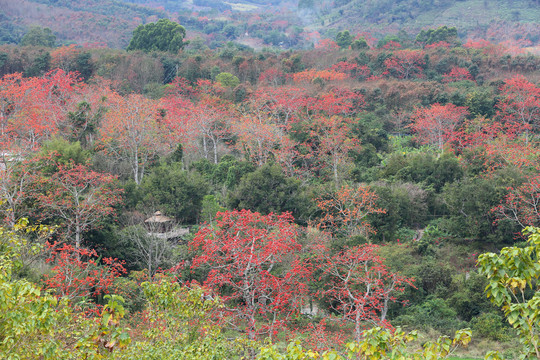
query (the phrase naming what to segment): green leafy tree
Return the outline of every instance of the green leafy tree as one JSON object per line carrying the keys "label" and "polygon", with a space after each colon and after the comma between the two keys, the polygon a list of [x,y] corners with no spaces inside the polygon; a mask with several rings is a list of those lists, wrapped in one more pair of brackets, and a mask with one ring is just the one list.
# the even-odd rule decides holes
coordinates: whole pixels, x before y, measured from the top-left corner
{"label": "green leafy tree", "polygon": [[382,39],[378,41],[377,46],[378,48],[382,48],[387,44],[390,42],[398,43],[399,45],[401,42],[401,40],[397,35],[389,34]]}
{"label": "green leafy tree", "polygon": [[221,85],[225,87],[232,88],[236,87],[240,82],[238,78],[230,73],[226,72],[222,72],[216,76],[216,81]]}
{"label": "green leafy tree", "polygon": [[26,67],[24,72],[25,76],[30,77],[36,77],[42,75],[49,70],[50,66],[51,58],[49,51],[42,51],[34,58],[30,66]]}
{"label": "green leafy tree", "polygon": [[49,28],[44,28],[37,26],[31,28],[23,37],[20,44],[24,46],[34,46],[55,47],[56,37]]}
{"label": "green leafy tree", "polygon": [[123,352],[124,359],[177,359],[181,360],[198,359],[202,360],[223,359],[233,359],[239,350],[240,340],[230,341],[221,334],[221,329],[213,320],[212,314],[222,306],[221,300],[217,297],[208,295],[201,287],[194,285],[182,285],[170,278],[162,277],[150,282],[146,282],[142,284],[143,293],[147,303],[146,310],[147,320],[139,324],[137,331],[139,335],[134,338],[132,345]]}
{"label": "green leafy tree", "polygon": [[416,36],[416,42],[426,45],[428,45],[444,41],[453,44],[458,44],[459,40],[457,31],[457,27],[451,27],[443,26],[436,29],[423,30]]}
{"label": "green leafy tree", "polygon": [[185,28],[177,23],[167,19],[161,19],[155,23],[151,23],[144,25],[140,25],[133,31],[133,36],[127,49],[128,51],[135,50],[141,50],[147,52],[154,51],[158,51],[176,53],[186,44],[183,40],[186,34]]}
{"label": "green leafy tree", "polygon": [[337,34],[335,40],[338,46],[343,49],[348,49],[351,45],[353,42],[353,37],[348,30],[344,30],[346,31],[342,31]]}
{"label": "green leafy tree", "polygon": [[248,174],[243,177],[233,193],[230,194],[227,202],[230,208],[239,209],[247,209],[265,214],[272,213],[281,213],[287,211],[291,211],[296,218],[304,207],[304,199],[300,187],[301,184],[299,180],[286,177],[282,170],[278,165],[272,164],[267,164],[253,172]]}
{"label": "green leafy tree", "polygon": [[540,276],[540,228],[526,227],[523,233],[529,236],[525,247],[504,247],[499,254],[491,253],[486,253],[479,256],[478,261],[479,271],[487,277],[489,282],[486,288],[486,294],[494,304],[502,309],[508,322],[517,330],[523,347],[523,358],[535,358],[540,359],[540,284],[539,280]]}
{"label": "green leafy tree", "polygon": [[192,224],[197,222],[202,206],[203,197],[207,194],[208,186],[201,176],[193,172],[187,172],[183,170],[176,164],[170,165],[162,165],[154,169],[143,181],[141,185],[142,201],[138,206],[145,212],[161,211],[168,216],[175,217],[179,222]]}
{"label": "green leafy tree", "polygon": [[358,50],[369,49],[369,46],[365,38],[361,37],[361,38],[354,40],[350,45],[352,50]]}

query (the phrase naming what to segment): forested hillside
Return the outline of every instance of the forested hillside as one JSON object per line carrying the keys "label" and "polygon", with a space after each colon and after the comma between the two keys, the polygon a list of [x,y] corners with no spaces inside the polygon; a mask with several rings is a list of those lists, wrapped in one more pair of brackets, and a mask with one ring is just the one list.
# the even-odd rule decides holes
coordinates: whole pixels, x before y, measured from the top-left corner
{"label": "forested hillside", "polygon": [[227,2],[211,0],[196,0],[191,2],[156,0],[86,0],[82,1],[24,0],[18,1],[0,0],[0,43],[19,43],[26,32],[33,26],[49,27],[57,37],[58,44],[66,45],[74,43],[96,46],[105,44],[114,48],[126,48],[132,32],[138,25],[154,22],[161,18],[169,18],[190,27],[189,38],[202,41],[211,48],[221,47],[228,41],[235,41],[256,49],[266,47],[289,48],[309,48],[324,38],[334,38],[339,31],[348,30],[355,33],[364,33],[379,39],[390,35],[403,40],[409,40],[422,30],[441,26],[458,27],[460,39],[483,39],[497,43],[505,43],[509,46],[536,47],[540,40],[540,6],[536,0],[455,0],[423,1],[411,0],[361,1],[351,0],[329,1],[324,0]]}
{"label": "forested hillside", "polygon": [[[157,19],[164,10],[147,13],[156,20],[131,32],[124,51],[110,46],[57,45],[55,31],[37,26],[20,38],[23,45],[0,45],[0,354],[2,358],[227,359],[440,359],[459,354],[490,359],[540,358],[538,337],[540,302],[538,255],[540,240],[540,59],[516,44],[460,37],[460,29],[445,25],[399,36],[390,34],[378,37],[345,29],[307,49],[255,49],[230,40],[210,49],[205,39],[192,37],[190,24]],[[102,3],[87,1],[77,6],[95,6],[95,15],[112,16]],[[70,2],[57,1],[56,6],[82,11]],[[112,1],[121,10],[138,8]]]}

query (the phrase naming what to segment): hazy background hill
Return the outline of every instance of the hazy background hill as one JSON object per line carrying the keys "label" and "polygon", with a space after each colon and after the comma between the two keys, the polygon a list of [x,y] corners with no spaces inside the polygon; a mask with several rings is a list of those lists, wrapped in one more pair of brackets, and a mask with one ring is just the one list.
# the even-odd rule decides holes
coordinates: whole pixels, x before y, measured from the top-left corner
{"label": "hazy background hill", "polygon": [[388,34],[397,34],[404,30],[411,39],[422,29],[444,25],[457,27],[461,38],[483,38],[495,42],[508,41],[515,42],[519,46],[536,46],[540,39],[540,4],[538,0],[329,0],[269,1],[163,0],[17,0],[0,0],[0,43],[18,43],[30,26],[37,25],[50,28],[56,36],[59,44],[74,43],[104,43],[111,47],[122,48],[127,46],[133,29],[139,25],[167,17],[179,22],[187,28],[189,38],[200,37],[208,46],[215,47],[227,41],[236,41],[256,48],[265,46],[294,47],[306,47],[321,37],[333,38],[340,30],[349,30],[354,33],[367,32],[380,39]]}

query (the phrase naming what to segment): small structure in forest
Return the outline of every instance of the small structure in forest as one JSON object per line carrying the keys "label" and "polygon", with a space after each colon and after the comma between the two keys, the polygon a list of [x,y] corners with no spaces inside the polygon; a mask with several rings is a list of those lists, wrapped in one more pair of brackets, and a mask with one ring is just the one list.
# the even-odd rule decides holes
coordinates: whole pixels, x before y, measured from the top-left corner
{"label": "small structure in forest", "polygon": [[163,233],[167,232],[171,230],[174,224],[173,219],[163,215],[160,211],[156,211],[151,217],[145,220],[145,224],[148,230],[152,233]]}
{"label": "small structure in forest", "polygon": [[151,217],[145,220],[145,226],[148,231],[148,234],[159,238],[166,239],[171,239],[180,238],[185,235],[189,233],[189,228],[176,227],[175,224],[174,219],[163,215],[160,211],[156,211]]}

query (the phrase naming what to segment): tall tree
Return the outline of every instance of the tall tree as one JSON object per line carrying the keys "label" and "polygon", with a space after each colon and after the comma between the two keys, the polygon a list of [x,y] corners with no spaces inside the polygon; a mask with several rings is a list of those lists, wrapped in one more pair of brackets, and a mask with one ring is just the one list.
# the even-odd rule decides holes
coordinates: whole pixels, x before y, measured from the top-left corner
{"label": "tall tree", "polygon": [[36,162],[32,160],[24,160],[24,154],[12,148],[12,152],[4,151],[0,152],[0,199],[4,200],[0,204],[0,213],[5,214],[4,221],[10,226],[14,226],[18,220],[22,215],[22,210],[24,207],[24,202],[34,195],[31,190],[32,185],[36,179],[36,171],[37,169]]}
{"label": "tall tree", "polygon": [[318,253],[318,266],[328,278],[324,286],[323,295],[329,298],[335,305],[336,310],[343,315],[343,321],[354,323],[354,339],[360,342],[363,330],[362,324],[367,321],[379,326],[388,326],[387,315],[389,302],[396,302],[396,295],[404,291],[406,285],[412,286],[414,280],[389,271],[384,264],[384,259],[377,255],[378,245],[366,244],[349,248],[333,255],[324,246],[320,245],[316,249]]}
{"label": "tall tree", "polygon": [[65,236],[69,237],[74,236],[73,240],[77,249],[81,247],[83,233],[91,229],[106,216],[115,212],[113,206],[119,202],[120,189],[114,187],[114,176],[95,172],[84,165],[66,165],[58,164],[58,170],[49,178],[41,178],[41,193],[38,197],[39,205],[43,210],[42,217],[53,218],[59,218],[64,224]]}
{"label": "tall tree", "polygon": [[396,51],[393,56],[385,60],[384,63],[388,72],[401,79],[418,78],[423,77],[423,65],[425,64],[424,55],[422,51],[406,49],[408,50],[404,50]]}
{"label": "tall tree", "polygon": [[185,44],[183,40],[186,34],[185,28],[177,23],[167,19],[161,19],[156,22],[144,25],[140,25],[133,31],[133,36],[127,49],[128,51],[135,50],[142,50],[146,52],[153,51],[157,51],[177,53]]}
{"label": "tall tree", "polygon": [[50,28],[44,28],[37,26],[32,26],[29,30],[23,37],[20,44],[24,46],[35,46],[54,47],[56,40],[56,36],[52,32]]}
{"label": "tall tree", "polygon": [[350,151],[357,150],[361,148],[359,140],[349,135],[352,119],[339,116],[323,117],[325,116],[318,116],[313,119],[311,127],[311,135],[314,140],[312,144],[313,153],[325,164],[330,165],[335,183],[339,184],[339,175],[343,169],[343,166],[349,158]]}
{"label": "tall tree", "polygon": [[523,232],[529,236],[526,246],[504,247],[499,254],[489,253],[481,254],[478,259],[478,268],[480,273],[487,277],[488,283],[485,290],[488,297],[494,304],[502,309],[508,322],[516,331],[523,346],[521,356],[525,359],[533,358],[540,359],[540,288],[538,280],[540,276],[540,228],[526,227]]}
{"label": "tall tree", "polygon": [[270,214],[265,216],[246,210],[217,213],[216,226],[204,226],[195,236],[190,246],[198,255],[193,260],[192,268],[209,268],[210,272],[204,284],[220,293],[225,303],[224,310],[232,316],[233,325],[238,328],[244,327],[250,339],[255,339],[258,334],[273,335],[276,330],[284,326],[290,315],[296,312],[302,295],[307,290],[304,281],[309,272],[299,259],[298,252],[302,247],[296,240],[298,234],[291,215],[287,213],[280,215]]}
{"label": "tall tree", "polygon": [[499,206],[495,207],[493,210],[500,218],[504,218],[518,223],[521,227],[532,226],[540,226],[540,175],[536,175],[538,170],[536,170],[534,175],[526,176],[525,182],[519,186],[507,188],[508,193]]}
{"label": "tall tree", "polygon": [[317,199],[317,205],[323,213],[323,217],[319,220],[318,227],[329,230],[334,233],[339,234],[343,234],[348,237],[355,235],[361,235],[367,238],[374,230],[365,217],[371,214],[378,214],[385,213],[384,209],[377,207],[378,195],[365,185],[351,186],[345,185],[334,192],[329,193]]}
{"label": "tall tree", "polygon": [[61,70],[54,70],[41,77],[29,78],[23,78],[21,74],[10,74],[0,80],[0,142],[6,149],[15,146],[21,149],[34,149],[40,146],[43,142],[56,134],[61,123],[65,121],[71,104],[71,100],[83,87],[76,75],[72,73],[67,73]]}
{"label": "tall tree", "polygon": [[537,132],[540,128],[540,87],[528,81],[525,77],[519,75],[506,80],[504,84],[501,88],[501,101],[497,104],[498,112],[498,116],[502,118],[504,122],[515,122],[521,126],[526,135],[526,140],[528,143],[530,131]]}
{"label": "tall tree", "polygon": [[468,112],[466,107],[460,107],[452,104],[441,105],[437,103],[428,108],[420,108],[413,114],[411,127],[414,131],[419,141],[424,144],[432,145],[438,148],[442,154],[445,145],[451,139],[452,139],[459,124],[466,116]]}
{"label": "tall tree", "polygon": [[144,177],[146,167],[155,155],[162,154],[169,148],[167,140],[163,135],[156,102],[140,95],[134,94],[124,97],[114,94],[111,98],[109,111],[105,113],[100,130],[101,140],[107,152],[118,159],[126,161],[130,164],[134,181],[139,185]]}

